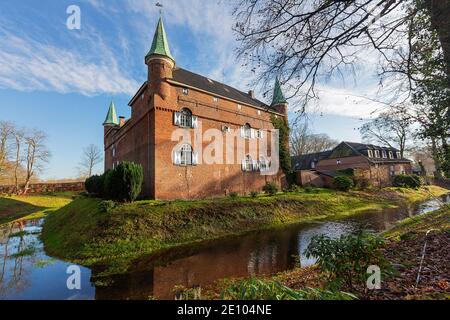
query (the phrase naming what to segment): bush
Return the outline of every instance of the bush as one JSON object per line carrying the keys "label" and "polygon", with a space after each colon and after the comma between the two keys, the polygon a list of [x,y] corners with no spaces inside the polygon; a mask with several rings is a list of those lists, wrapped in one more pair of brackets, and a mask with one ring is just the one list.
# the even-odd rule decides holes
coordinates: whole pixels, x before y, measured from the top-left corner
{"label": "bush", "polygon": [[237,192],[230,192],[229,195],[230,198],[235,199],[239,197],[237,196],[239,196]]}
{"label": "bush", "polygon": [[252,198],[256,198],[257,197],[259,193],[256,191],[252,191],[250,194],[250,195]]}
{"label": "bush", "polygon": [[421,178],[417,175],[396,175],[393,180],[393,184],[395,187],[414,188],[414,189],[419,188],[422,184]]}
{"label": "bush", "polygon": [[351,177],[345,176],[338,176],[334,178],[333,185],[335,189],[342,191],[349,191],[354,185],[353,179]]}
{"label": "bush", "polygon": [[384,239],[380,236],[364,232],[354,235],[344,235],[339,238],[334,240],[324,235],[314,236],[305,253],[307,258],[315,257],[321,270],[329,275],[329,286],[334,289],[339,289],[343,288],[353,290],[355,284],[364,285],[367,278],[367,268],[371,265],[378,265],[385,273],[390,270],[388,262],[385,259],[380,249],[384,243]]}
{"label": "bush", "polygon": [[90,194],[96,195],[101,197],[102,195],[103,197],[104,185],[104,175],[95,175],[86,179],[85,184],[86,191]]}
{"label": "bush", "polygon": [[104,186],[105,184],[105,194],[110,199],[122,202],[131,202],[135,200],[141,192],[143,180],[143,170],[141,165],[130,162],[122,162],[113,170],[106,172]]}
{"label": "bush", "polygon": [[268,182],[264,185],[263,190],[266,194],[273,196],[278,192],[278,188],[276,184],[273,182]]}
{"label": "bush", "polygon": [[106,200],[101,202],[100,201],[99,208],[102,212],[106,212],[106,213],[112,210],[115,206],[115,202],[110,200]]}
{"label": "bush", "polygon": [[358,189],[363,190],[367,189],[371,187],[371,183],[369,179],[365,177],[359,177],[355,178],[355,185]]}
{"label": "bush", "polygon": [[230,284],[226,289],[221,292],[221,300],[348,300],[357,299],[353,295],[341,292],[334,292],[325,290],[308,288],[302,289],[292,289],[276,281],[257,279],[247,279]]}

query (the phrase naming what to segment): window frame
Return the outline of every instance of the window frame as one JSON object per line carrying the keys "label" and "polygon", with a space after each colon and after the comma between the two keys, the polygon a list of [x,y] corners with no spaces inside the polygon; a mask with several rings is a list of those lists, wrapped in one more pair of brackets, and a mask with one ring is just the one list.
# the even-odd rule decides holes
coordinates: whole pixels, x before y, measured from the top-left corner
{"label": "window frame", "polygon": [[382,158],[385,159],[387,158],[387,154],[386,150],[382,150],[381,153]]}
{"label": "window frame", "polygon": [[378,150],[374,150],[375,159],[376,158],[380,158],[380,151]]}
{"label": "window frame", "polygon": [[368,150],[368,156],[369,158],[373,158],[373,154],[374,156],[373,151],[374,150],[369,149]]}

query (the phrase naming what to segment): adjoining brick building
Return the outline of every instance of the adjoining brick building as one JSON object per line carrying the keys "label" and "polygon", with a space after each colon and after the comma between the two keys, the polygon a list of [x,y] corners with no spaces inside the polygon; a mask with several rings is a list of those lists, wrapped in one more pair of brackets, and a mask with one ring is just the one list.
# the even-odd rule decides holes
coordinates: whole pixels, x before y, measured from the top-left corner
{"label": "adjoining brick building", "polygon": [[[148,67],[148,77],[129,103],[131,110],[131,119],[125,120],[122,116],[118,120],[114,104],[110,105],[104,125],[105,170],[113,169],[120,161],[131,161],[143,165],[144,175],[143,196],[154,199],[186,199],[222,196],[232,192],[243,194],[260,190],[269,180],[281,186],[287,182],[280,168],[273,174],[263,174],[272,163],[278,162],[278,154],[271,152],[270,132],[274,128],[271,117],[287,119],[288,104],[282,93],[279,81],[276,79],[272,104],[268,105],[256,99],[252,91],[245,93],[229,86],[178,67],[170,51],[161,17],[158,22],[150,51],[145,58],[145,62]],[[203,154],[210,152],[209,158],[215,158],[217,151],[209,150],[212,140],[222,149],[222,158],[226,158],[230,139],[236,142],[232,144],[234,161],[205,161]],[[174,133],[192,137],[191,142],[181,144],[173,138]],[[221,136],[202,137],[208,129],[215,129]],[[238,132],[237,137],[230,136],[232,132]],[[243,141],[240,145],[237,140]]]}
{"label": "adjoining brick building", "polygon": [[367,144],[347,142],[342,142],[332,150],[294,157],[292,157],[292,166],[296,172],[297,184],[305,186],[331,187],[334,176],[341,175],[342,170],[349,169],[353,169],[355,177],[364,178],[368,180],[373,186],[390,186],[395,175],[412,173],[412,165],[410,160],[403,158],[399,150],[393,148],[376,146],[371,144]]}

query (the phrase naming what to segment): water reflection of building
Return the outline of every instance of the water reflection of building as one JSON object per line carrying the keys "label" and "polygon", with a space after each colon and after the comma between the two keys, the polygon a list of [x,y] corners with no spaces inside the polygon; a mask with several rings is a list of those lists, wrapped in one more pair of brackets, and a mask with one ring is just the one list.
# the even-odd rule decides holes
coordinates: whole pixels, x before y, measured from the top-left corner
{"label": "water reflection of building", "polygon": [[211,248],[202,250],[195,254],[184,258],[178,259],[165,266],[157,266],[147,271],[137,271],[114,278],[114,282],[110,287],[96,287],[96,299],[122,299],[126,298],[137,299],[146,299],[150,296],[154,296],[160,299],[174,299],[173,288],[181,285],[188,288],[200,286],[204,287],[219,279],[231,277],[242,277],[252,274],[269,274],[292,268],[295,262],[295,257],[298,253],[297,246],[297,232],[287,232],[280,235],[269,231],[239,240],[229,240]]}

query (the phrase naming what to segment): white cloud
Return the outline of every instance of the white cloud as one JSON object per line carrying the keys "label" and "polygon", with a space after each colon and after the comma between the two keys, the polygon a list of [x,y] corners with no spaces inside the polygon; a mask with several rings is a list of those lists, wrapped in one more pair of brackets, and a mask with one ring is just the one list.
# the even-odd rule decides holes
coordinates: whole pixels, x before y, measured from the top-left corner
{"label": "white cloud", "polygon": [[65,93],[77,92],[89,96],[103,93],[116,94],[133,94],[139,85],[136,81],[127,76],[105,44],[98,40],[84,43],[89,46],[96,42],[95,47],[90,47],[86,51],[91,50],[92,55],[83,54],[74,50],[70,50],[35,40],[31,37],[19,37],[4,29],[0,29],[0,41],[2,45],[0,49],[0,88],[10,88],[22,91],[38,90]]}

